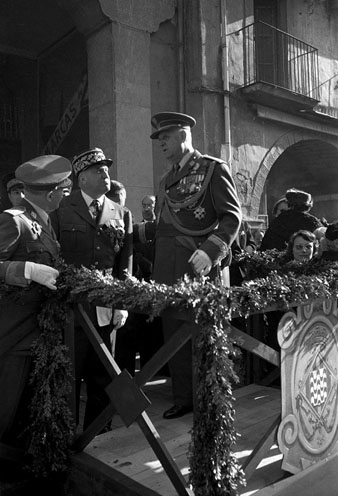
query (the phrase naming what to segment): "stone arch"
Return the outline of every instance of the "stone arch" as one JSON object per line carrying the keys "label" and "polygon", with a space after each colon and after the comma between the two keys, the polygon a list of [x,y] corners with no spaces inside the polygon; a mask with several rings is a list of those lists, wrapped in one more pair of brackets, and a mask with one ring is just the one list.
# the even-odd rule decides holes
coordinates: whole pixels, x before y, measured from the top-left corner
{"label": "stone arch", "polygon": [[291,146],[310,137],[305,133],[301,131],[289,131],[279,137],[266,153],[258,169],[253,185],[250,209],[249,215],[253,217],[258,217],[261,195],[262,195],[266,179],[272,167],[276,161],[285,150]]}

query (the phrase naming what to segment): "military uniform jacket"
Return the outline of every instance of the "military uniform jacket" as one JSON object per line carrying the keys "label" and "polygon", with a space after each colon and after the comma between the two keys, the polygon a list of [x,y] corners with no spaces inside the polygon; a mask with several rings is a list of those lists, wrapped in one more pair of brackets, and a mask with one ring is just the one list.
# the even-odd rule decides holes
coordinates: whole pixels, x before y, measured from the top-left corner
{"label": "military uniform jacket", "polygon": [[59,245],[53,232],[43,221],[29,202],[23,201],[21,206],[5,210],[0,216],[0,279],[11,285],[27,287],[19,302],[14,303],[9,299],[0,303],[0,317],[1,321],[0,338],[0,354],[15,349],[20,351],[28,350],[32,342],[38,335],[38,327],[36,321],[36,316],[43,298],[42,293],[42,287],[34,282],[30,284],[24,277],[24,269],[26,260],[52,266],[59,254]]}
{"label": "military uniform jacket", "polygon": [[76,190],[62,200],[59,209],[52,213],[51,217],[53,225],[61,246],[61,256],[66,263],[73,264],[78,267],[82,265],[88,268],[105,269],[113,269],[113,275],[123,280],[126,276],[126,271],[132,274],[132,221],[131,212],[105,197],[101,213],[98,222],[93,219],[83,198],[80,190]]}
{"label": "military uniform jacket", "polygon": [[[153,279],[157,281],[172,284],[186,273],[191,275],[191,268],[187,258],[198,248],[206,252],[210,258],[214,267],[218,266],[224,258],[228,255],[230,247],[238,232],[242,217],[240,205],[235,186],[228,167],[225,163],[216,158],[200,154],[197,150],[175,176],[172,170],[166,174],[160,184],[156,207],[157,220]],[[176,254],[174,261],[172,257],[173,250]]]}

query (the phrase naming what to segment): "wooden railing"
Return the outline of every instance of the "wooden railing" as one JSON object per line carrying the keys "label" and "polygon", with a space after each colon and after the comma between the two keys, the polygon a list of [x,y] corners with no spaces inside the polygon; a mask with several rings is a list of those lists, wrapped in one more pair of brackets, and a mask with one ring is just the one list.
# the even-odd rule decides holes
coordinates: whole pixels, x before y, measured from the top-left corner
{"label": "wooden railing", "polygon": [[[324,299],[290,304],[295,309],[286,311],[279,324],[278,335],[281,352],[272,349],[255,336],[257,328],[245,333],[227,321],[231,332],[227,329],[228,337],[238,346],[275,366],[277,373],[281,372],[282,411],[270,425],[243,467],[247,481],[252,476],[256,468],[278,436],[278,443],[283,456],[286,470],[295,473],[308,465],[323,461],[327,458],[337,454],[338,423],[336,419],[337,392],[338,380],[336,370],[336,363],[338,351],[338,312],[336,299]],[[185,343],[191,339],[193,346],[199,337],[191,333],[196,326],[184,325],[197,318],[192,310],[181,310],[169,309],[163,311],[184,322],[180,328],[133,378],[125,370],[121,371],[111,353],[105,345],[81,303],[78,301],[72,304],[71,315],[65,334],[65,342],[69,349],[70,356],[74,359],[74,320],[81,325],[111,379],[111,384],[106,388],[110,403],[83,433],[75,437],[72,447],[73,452],[78,453],[82,451],[117,412],[126,426],[137,423],[163,467],[179,496],[189,496],[191,492],[185,480],[146,412],[149,402],[142,388]],[[0,455],[4,454],[10,457],[16,453],[2,451],[7,447],[0,446]],[[75,413],[75,392],[69,400]],[[324,435],[317,439],[318,433],[322,425],[326,429]],[[290,417],[295,429],[292,437],[289,424]],[[314,428],[314,436],[307,434],[310,428]],[[277,310],[275,308],[265,308],[265,312]],[[317,444],[312,446],[312,436]],[[299,416],[301,425],[296,425]],[[303,436],[299,441],[298,432]],[[298,460],[302,461],[302,466],[298,465]],[[294,370],[298,375],[293,378]],[[310,381],[314,386],[309,387]]]}
{"label": "wooden railing", "polygon": [[[169,341],[165,343],[137,374],[133,379],[126,370],[122,371],[105,345],[81,304],[76,304],[73,310],[75,319],[82,327],[87,336],[112,380],[106,391],[110,399],[110,403],[85,431],[75,438],[72,448],[75,452],[82,451],[112,418],[115,413],[119,414],[127,428],[133,421],[138,424],[151,447],[161,463],[168,477],[180,496],[189,496],[191,492],[185,480],[146,412],[150,402],[141,389],[185,343],[192,338],[192,347],[196,336],[192,335],[191,330],[195,326],[182,325]],[[231,329],[231,337],[239,347],[254,354],[279,368],[280,364],[280,354],[253,336],[238,329],[229,322]],[[268,429],[266,434],[252,453],[243,467],[247,481],[251,476],[275,440],[280,417],[279,415]],[[74,318],[72,318],[66,334],[66,342],[73,355],[74,343]],[[166,312],[188,322],[195,318],[191,311],[164,310]],[[75,405],[74,397],[71,404]],[[119,394],[124,390],[123,395]]]}

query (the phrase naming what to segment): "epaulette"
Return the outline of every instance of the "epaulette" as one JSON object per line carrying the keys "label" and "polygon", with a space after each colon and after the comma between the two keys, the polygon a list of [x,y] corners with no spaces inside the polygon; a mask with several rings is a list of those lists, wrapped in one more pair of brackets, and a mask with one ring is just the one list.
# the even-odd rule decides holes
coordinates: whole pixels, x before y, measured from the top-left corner
{"label": "epaulette", "polygon": [[26,210],[26,209],[23,205],[22,207],[18,206],[19,207],[15,207],[8,209],[4,210],[4,213],[7,213],[13,216],[13,217],[21,214],[25,212]]}
{"label": "epaulette", "polygon": [[203,158],[208,160],[220,163],[225,163],[225,161],[219,158],[208,155],[203,155]]}

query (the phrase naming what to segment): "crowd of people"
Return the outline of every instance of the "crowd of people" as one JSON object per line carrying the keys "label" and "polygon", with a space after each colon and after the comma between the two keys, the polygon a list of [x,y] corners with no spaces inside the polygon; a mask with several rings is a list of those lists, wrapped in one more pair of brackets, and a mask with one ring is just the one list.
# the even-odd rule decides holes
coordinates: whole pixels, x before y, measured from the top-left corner
{"label": "crowd of people", "polygon": [[[172,285],[186,274],[191,277],[202,276],[221,280],[223,271],[230,266],[230,285],[240,285],[245,275],[230,261],[243,251],[250,253],[272,249],[285,251],[285,260],[307,261],[316,256],[338,260],[338,222],[327,225],[309,213],[313,205],[310,193],[290,188],[276,204],[272,213],[274,218],[266,231],[252,232],[248,222],[243,220],[241,206],[228,165],[218,158],[201,153],[193,147],[192,130],[196,123],[192,116],[174,112],[162,112],[153,116],[151,140],[156,140],[170,167],[162,179],[156,196],[148,193],[142,200],[142,222],[135,222],[127,203],[127,192],[123,183],[111,179],[109,173],[112,162],[99,147],[76,154],[72,161],[57,155],[47,155],[34,158],[19,166],[12,177],[6,178],[6,187],[12,206],[0,214],[0,280],[10,285],[30,288],[24,302],[1,300],[0,307],[2,322],[0,334],[0,383],[3,399],[0,403],[0,442],[16,445],[18,438],[18,427],[27,413],[29,399],[25,393],[31,366],[31,346],[38,334],[37,316],[41,302],[39,286],[44,285],[52,291],[57,289],[58,272],[54,266],[59,255],[67,263],[80,267],[95,268],[123,280],[131,273],[137,278]],[[85,308],[101,337],[121,368],[135,374],[137,352],[142,366],[177,332],[197,330],[198,324],[167,315],[151,322],[142,314],[87,304]],[[75,371],[78,424],[81,387],[85,382],[87,398],[83,429],[87,428],[110,401],[105,390],[111,379],[95,354],[79,323],[75,322]],[[193,388],[192,347],[190,339],[160,372],[171,377],[173,406],[162,414],[165,419],[175,419],[193,410],[194,395]],[[73,187],[71,175],[78,186]]]}
{"label": "crowd of people", "polygon": [[265,233],[259,248],[260,252],[273,249],[283,252],[283,259],[287,262],[293,260],[300,263],[308,262],[313,259],[338,260],[338,219],[330,223],[324,218],[320,219],[310,213],[313,206],[313,200],[311,194],[304,191],[293,188],[286,191],[285,196],[276,202],[273,211],[274,218]]}

